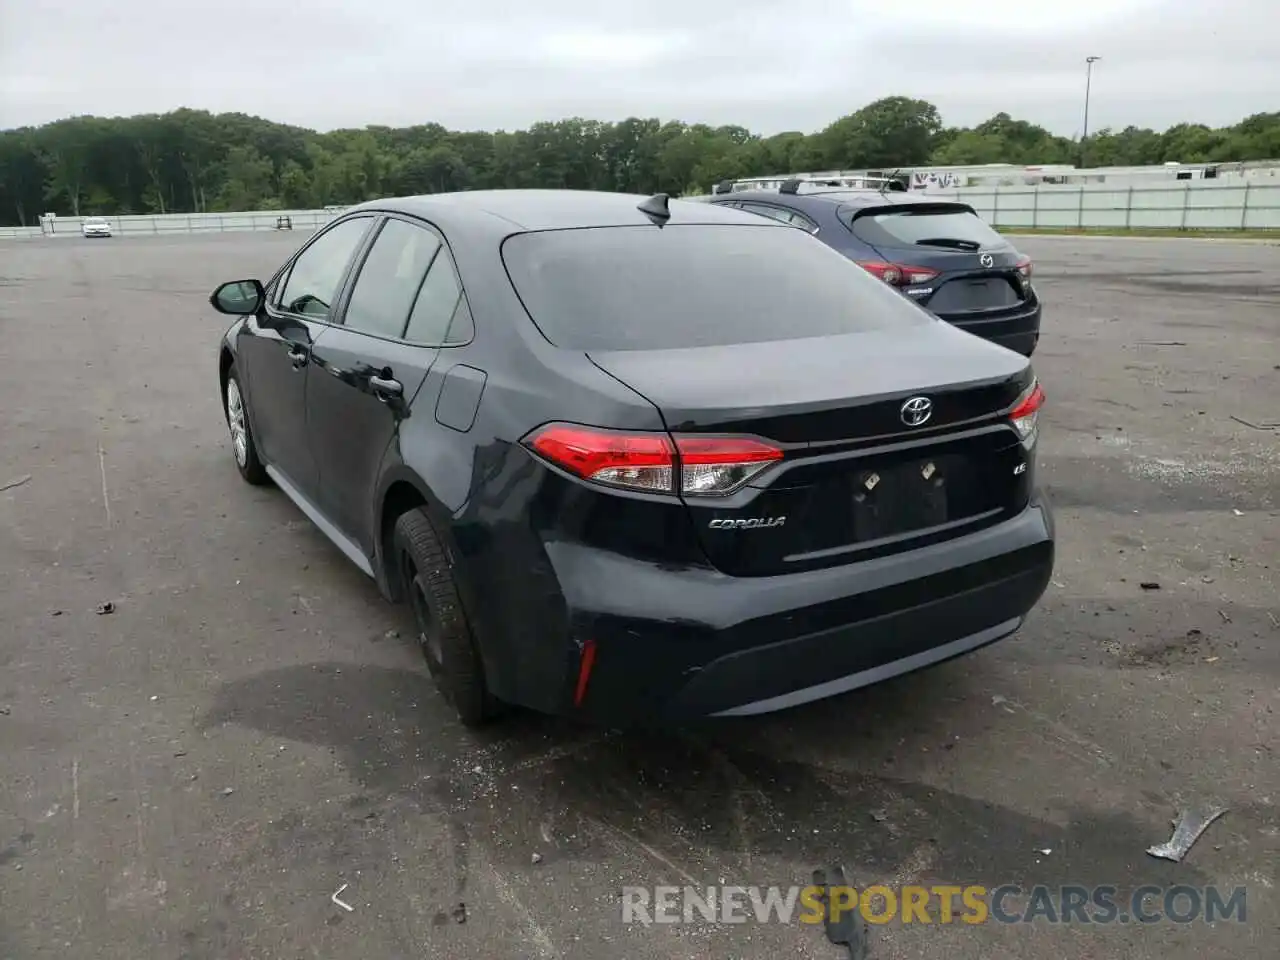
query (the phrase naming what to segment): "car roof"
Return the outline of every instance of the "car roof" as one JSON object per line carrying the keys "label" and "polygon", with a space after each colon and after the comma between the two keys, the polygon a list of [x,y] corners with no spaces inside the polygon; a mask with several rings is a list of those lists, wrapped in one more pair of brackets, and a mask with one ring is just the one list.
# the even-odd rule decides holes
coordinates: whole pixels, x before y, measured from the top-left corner
{"label": "car roof", "polygon": [[[391,198],[373,201],[349,209],[346,213],[370,210],[401,213],[433,222],[448,235],[452,228],[465,230],[474,235],[480,232],[507,235],[515,232],[599,227],[652,225],[652,221],[638,209],[638,204],[650,198],[646,195],[577,190],[529,189],[472,191]],[[756,227],[761,219],[755,215],[706,203],[670,199],[671,224],[748,224]]]}

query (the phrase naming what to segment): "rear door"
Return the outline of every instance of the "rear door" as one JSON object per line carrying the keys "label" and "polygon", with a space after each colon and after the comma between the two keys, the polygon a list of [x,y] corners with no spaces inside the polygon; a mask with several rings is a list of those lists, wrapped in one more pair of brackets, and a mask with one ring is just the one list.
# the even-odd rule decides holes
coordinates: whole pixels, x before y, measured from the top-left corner
{"label": "rear door", "polygon": [[253,428],[261,456],[310,498],[315,494],[316,471],[307,436],[304,396],[315,341],[329,327],[333,311],[353,259],[375,219],[370,216],[357,216],[335,223],[316,236],[300,252],[271,288],[263,316],[252,318],[243,326],[237,342],[238,361],[247,380]]}
{"label": "rear door", "polygon": [[937,202],[884,205],[850,209],[847,222],[855,237],[875,250],[886,263],[898,264],[915,283],[904,283],[904,293],[936,314],[961,325],[968,321],[980,321],[1028,307],[1034,295],[1029,279],[1030,262],[965,204]]}
{"label": "rear door", "polygon": [[439,233],[421,222],[390,216],[382,223],[359,268],[342,308],[342,325],[329,330],[314,350],[314,373],[308,384],[306,400],[311,447],[317,460],[323,509],[339,528],[371,556],[374,544],[373,496],[381,462],[402,420],[410,415],[411,403],[442,347],[470,329],[470,319],[450,252]]}

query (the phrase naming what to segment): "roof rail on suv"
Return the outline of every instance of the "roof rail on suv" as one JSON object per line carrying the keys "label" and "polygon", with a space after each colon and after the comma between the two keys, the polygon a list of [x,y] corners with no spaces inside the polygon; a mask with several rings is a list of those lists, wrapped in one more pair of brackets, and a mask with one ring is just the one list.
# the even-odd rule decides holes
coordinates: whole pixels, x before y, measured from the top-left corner
{"label": "roof rail on suv", "polygon": [[719,195],[746,190],[775,190],[784,194],[794,194],[834,189],[874,189],[884,192],[888,191],[903,192],[908,189],[903,178],[858,175],[832,177],[818,176],[802,176],[782,178],[750,178],[722,181],[713,187],[713,194]]}

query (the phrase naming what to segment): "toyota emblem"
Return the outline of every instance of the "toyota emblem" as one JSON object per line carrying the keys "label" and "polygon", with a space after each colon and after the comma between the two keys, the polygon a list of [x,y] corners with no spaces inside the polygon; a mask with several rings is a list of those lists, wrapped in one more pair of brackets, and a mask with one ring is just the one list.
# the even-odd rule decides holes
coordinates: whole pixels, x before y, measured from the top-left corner
{"label": "toyota emblem", "polygon": [[982,267],[987,268],[993,267],[994,259],[991,254],[982,254],[980,258],[980,263]]}
{"label": "toyota emblem", "polygon": [[900,408],[900,416],[903,423],[910,427],[919,427],[928,421],[932,414],[932,402],[929,398],[922,396],[916,396],[905,401]]}

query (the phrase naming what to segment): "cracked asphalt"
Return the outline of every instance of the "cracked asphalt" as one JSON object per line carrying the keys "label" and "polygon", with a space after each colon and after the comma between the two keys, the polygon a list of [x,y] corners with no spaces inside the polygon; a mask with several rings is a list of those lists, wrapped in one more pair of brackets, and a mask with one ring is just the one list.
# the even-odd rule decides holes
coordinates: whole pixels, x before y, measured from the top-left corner
{"label": "cracked asphalt", "polygon": [[[1277,956],[1280,927],[1280,437],[1280,337],[1280,247],[1212,242],[1024,238],[1047,309],[1036,367],[1048,391],[1039,474],[1056,509],[1061,550],[1052,587],[1020,636],[932,670],[799,710],[662,735],[620,734],[522,714],[483,735],[463,731],[438,701],[399,612],[274,488],[250,489],[236,474],[219,406],[215,349],[225,325],[204,303],[217,281],[270,273],[303,238],[294,233],[5,242],[0,251],[0,763],[0,959],[33,958],[608,958],[847,957],[810,924],[622,924],[622,886],[806,884],[814,868],[840,863],[851,883],[1245,886],[1246,922],[1129,924],[889,924],[869,929],[869,958],[1211,960]],[[1180,864],[1148,857],[1182,807],[1215,801],[1229,808]]]}

